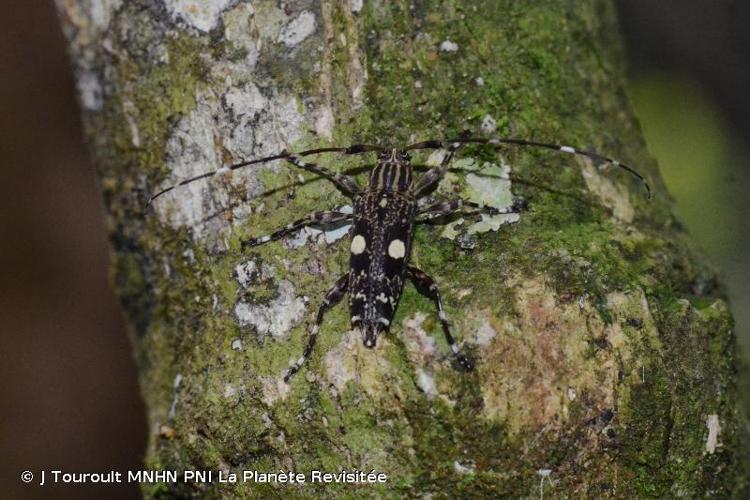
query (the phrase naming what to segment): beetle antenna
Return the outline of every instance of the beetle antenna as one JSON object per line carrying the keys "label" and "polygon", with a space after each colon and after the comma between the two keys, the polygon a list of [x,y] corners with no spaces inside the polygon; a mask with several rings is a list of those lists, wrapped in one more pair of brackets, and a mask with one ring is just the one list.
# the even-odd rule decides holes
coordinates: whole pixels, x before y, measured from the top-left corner
{"label": "beetle antenna", "polygon": [[587,157],[600,164],[609,164],[626,171],[641,182],[647,193],[648,199],[652,198],[651,188],[646,178],[634,168],[617,160],[604,156],[597,152],[583,150],[570,146],[539,142],[522,139],[508,138],[480,138],[463,137],[445,141],[439,141],[435,140],[425,141],[408,146],[403,150],[424,149],[437,149],[446,148],[453,144],[464,144],[471,143],[478,144],[501,145],[505,144],[523,147],[530,147],[541,148]]}
{"label": "beetle antenna", "polygon": [[146,208],[150,206],[154,200],[178,187],[183,186],[210,177],[253,165],[281,159],[286,159],[292,157],[299,157],[323,153],[329,153],[336,152],[351,155],[384,150],[380,146],[365,144],[357,144],[348,147],[340,148],[321,148],[306,150],[299,153],[290,153],[284,150],[280,153],[267,157],[245,161],[235,164],[227,166],[189,178],[167,187],[159,191],[151,196],[146,204]]}

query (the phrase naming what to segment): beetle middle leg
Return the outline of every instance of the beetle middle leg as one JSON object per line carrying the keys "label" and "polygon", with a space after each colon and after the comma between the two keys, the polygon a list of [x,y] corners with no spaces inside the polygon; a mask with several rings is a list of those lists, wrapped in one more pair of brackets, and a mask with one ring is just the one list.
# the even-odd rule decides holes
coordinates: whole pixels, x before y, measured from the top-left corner
{"label": "beetle middle leg", "polygon": [[298,371],[309,357],[315,345],[320,328],[326,311],[339,303],[347,291],[349,283],[349,275],[348,273],[337,280],[333,287],[327,292],[321,305],[318,311],[315,323],[311,329],[307,344],[302,355],[289,369],[284,377],[284,381],[288,382],[291,377]]}
{"label": "beetle middle leg", "polygon": [[277,240],[293,233],[304,227],[312,225],[327,225],[350,220],[353,214],[334,211],[316,211],[299,220],[295,221],[280,229],[268,235],[247,240],[242,242],[242,247],[252,247],[267,243],[267,242]]}
{"label": "beetle middle leg", "polygon": [[464,371],[471,371],[474,367],[474,361],[460,352],[451,333],[447,317],[444,311],[441,297],[437,285],[431,277],[413,265],[407,265],[407,275],[420,293],[432,299],[435,303],[442,326],[445,338],[453,353],[458,367]]}

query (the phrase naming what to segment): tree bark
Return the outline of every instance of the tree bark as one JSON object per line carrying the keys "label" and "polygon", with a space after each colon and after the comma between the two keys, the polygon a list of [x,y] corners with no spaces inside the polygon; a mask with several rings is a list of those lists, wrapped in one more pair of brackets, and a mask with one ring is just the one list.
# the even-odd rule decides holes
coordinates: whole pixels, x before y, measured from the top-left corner
{"label": "tree bark", "polygon": [[[735,345],[731,315],[715,274],[694,251],[671,211],[671,203],[646,148],[623,87],[623,54],[610,1],[485,2],[157,0],[56,0],[75,66],[87,133],[105,197],[113,252],[113,282],[128,315],[150,427],[147,468],[214,471],[213,483],[184,482],[143,485],[146,496],[227,495],[287,496],[400,494],[460,497],[611,497],[731,496],[742,489],[741,428],[737,403]],[[394,145],[456,135],[466,129],[487,135],[502,135],[591,147],[635,165],[650,179],[655,194],[650,202],[634,179],[616,170],[601,172],[589,161],[537,150],[466,148],[436,197],[522,195],[531,207],[518,218],[475,225],[474,219],[418,228],[412,261],[436,278],[459,343],[477,360],[471,374],[454,371],[432,303],[407,286],[390,332],[373,351],[364,348],[343,304],[328,313],[312,358],[288,386],[281,379],[288,365],[299,357],[323,294],[348,267],[348,246],[338,233],[314,231],[252,249],[241,250],[240,241],[268,233],[310,212],[350,204],[331,184],[277,162],[218,176],[169,192],[144,210],[148,194],[177,181],[245,159],[309,147],[369,142]],[[362,485],[314,483],[310,471],[342,471],[385,472],[388,482]],[[242,482],[243,470],[305,472],[306,485]],[[335,170],[363,173],[373,158],[321,156],[316,159]],[[216,483],[218,471],[240,474],[237,483]]]}

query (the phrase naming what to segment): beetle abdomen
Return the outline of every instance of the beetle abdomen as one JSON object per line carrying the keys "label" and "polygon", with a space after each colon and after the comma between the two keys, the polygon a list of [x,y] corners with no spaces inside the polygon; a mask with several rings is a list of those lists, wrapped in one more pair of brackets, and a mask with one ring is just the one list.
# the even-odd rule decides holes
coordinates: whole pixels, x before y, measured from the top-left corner
{"label": "beetle abdomen", "polygon": [[349,289],[351,322],[362,330],[364,344],[369,347],[375,346],[377,335],[388,328],[392,320],[402,292],[411,245],[416,203],[405,194],[388,191],[372,191],[355,198],[350,255],[350,285]]}

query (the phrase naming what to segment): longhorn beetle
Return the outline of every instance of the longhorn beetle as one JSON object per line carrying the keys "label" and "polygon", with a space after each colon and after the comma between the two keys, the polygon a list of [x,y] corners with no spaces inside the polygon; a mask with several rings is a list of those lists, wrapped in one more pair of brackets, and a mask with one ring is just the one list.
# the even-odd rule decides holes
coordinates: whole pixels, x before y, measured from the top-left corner
{"label": "longhorn beetle", "polygon": [[[313,149],[294,154],[284,151],[273,156],[242,162],[191,178],[157,192],[149,199],[148,204],[177,187],[224,172],[275,160],[284,160],[297,167],[329,179],[345,194],[353,199],[353,214],[336,211],[316,211],[268,235],[244,241],[242,247],[254,247],[289,235],[306,226],[351,221],[350,264],[348,272],[339,278],[325,295],[302,355],[288,370],[284,378],[285,383],[301,368],[312,352],[326,311],[336,305],[348,291],[351,325],[360,331],[365,346],[373,349],[379,335],[390,328],[405,282],[407,277],[421,293],[434,301],[445,338],[452,351],[458,368],[464,371],[471,371],[475,363],[458,349],[452,334],[437,285],[432,278],[409,262],[415,224],[460,212],[467,208],[494,214],[518,213],[523,207],[522,201],[516,200],[511,207],[504,209],[488,207],[463,199],[444,201],[422,208],[417,208],[417,202],[443,179],[455,152],[463,144],[504,145],[543,148],[586,157],[600,164],[610,164],[625,170],[642,182],[650,198],[650,188],[644,177],[633,168],[595,152],[581,150],[568,146],[510,138],[462,138],[446,141],[430,140],[392,149],[369,144]],[[353,178],[304,161],[303,157],[323,153],[361,154],[369,152],[378,153],[377,163],[370,172],[368,184],[363,190]],[[420,177],[414,178],[409,151],[422,149],[447,149],[440,164],[430,169]]]}

